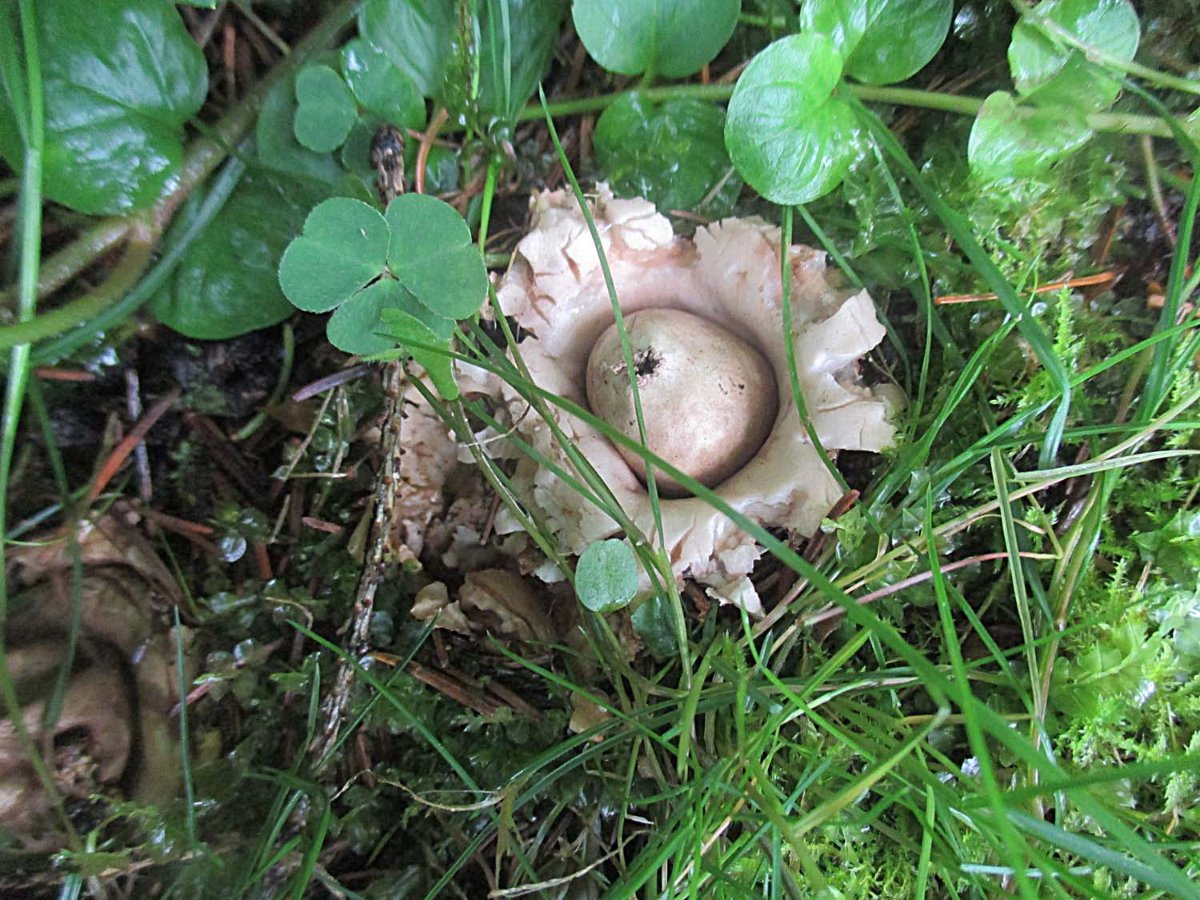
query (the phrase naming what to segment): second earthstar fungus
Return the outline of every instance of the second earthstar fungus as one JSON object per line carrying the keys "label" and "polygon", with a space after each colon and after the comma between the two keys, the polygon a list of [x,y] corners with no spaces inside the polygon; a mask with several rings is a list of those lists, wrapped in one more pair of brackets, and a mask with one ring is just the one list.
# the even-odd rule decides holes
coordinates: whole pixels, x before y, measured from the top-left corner
{"label": "second earthstar fungus", "polygon": [[[894,393],[863,385],[857,361],[886,334],[867,292],[844,290],[826,270],[824,252],[800,245],[790,246],[792,334],[806,423],[792,393],[783,312],[779,229],[757,218],[727,219],[698,229],[693,238],[676,236],[670,222],[645,199],[618,199],[602,183],[589,204],[628,334],[649,451],[714,489],[728,506],[761,525],[811,536],[843,492],[812,440],[808,426],[831,457],[841,450],[880,451],[892,445]],[[532,223],[497,291],[500,309],[527,333],[517,349],[537,388],[585,407],[636,441],[629,380],[599,253],[575,197],[561,190],[534,197]],[[557,422],[554,430],[517,388],[494,377],[477,384],[499,402],[501,422],[534,456],[489,431],[480,441],[490,454],[516,458],[511,484],[515,494],[551,534],[564,554],[580,554],[591,542],[621,534],[619,524],[604,508],[588,500],[535,455],[573,472],[556,430],[601,474],[624,513],[646,536],[657,533],[641,455],[621,449],[597,428],[557,406],[542,406]],[[674,575],[695,579],[719,599],[759,612],[762,606],[748,576],[764,550],[723,512],[659,474],[663,539]],[[521,532],[518,517],[503,509],[495,520],[498,533]],[[536,570],[548,582],[563,578],[551,561]]]}
{"label": "second earthstar fungus", "polygon": [[[184,601],[170,571],[138,533],[111,516],[78,524],[74,551],[63,533],[44,535],[11,552],[8,573],[14,592],[6,626],[9,670],[21,708],[24,732],[39,748],[59,799],[71,815],[100,814],[106,801],[125,800],[164,805],[179,793],[182,777],[178,708],[181,681],[190,683],[194,665],[189,630],[172,628],[169,610]],[[0,720],[0,828],[27,850],[58,850],[68,842],[55,802],[27,755],[28,747],[11,720]],[[77,584],[71,582],[76,553],[84,571]],[[78,635],[71,634],[74,616],[78,616]],[[186,671],[181,674],[177,666],[181,657]]]}

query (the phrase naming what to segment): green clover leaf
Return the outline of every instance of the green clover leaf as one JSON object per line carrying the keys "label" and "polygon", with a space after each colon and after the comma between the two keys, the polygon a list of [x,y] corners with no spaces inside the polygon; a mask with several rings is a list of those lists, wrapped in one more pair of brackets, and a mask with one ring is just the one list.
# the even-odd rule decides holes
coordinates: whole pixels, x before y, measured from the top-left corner
{"label": "green clover leaf", "polygon": [[395,348],[398,339],[386,325],[389,313],[398,312],[422,322],[424,330],[417,336],[420,341],[447,347],[455,325],[454,321],[434,316],[420,305],[408,292],[393,279],[380,278],[339,305],[327,323],[327,337],[333,345],[346,352],[361,355],[380,354]]}
{"label": "green clover leaf", "polygon": [[299,309],[310,312],[325,312],[335,308],[385,272],[391,231],[384,217],[368,204],[348,198],[332,198],[316,206],[306,220],[302,235],[290,244],[280,261],[279,280],[286,297]]}
{"label": "green clover leaf", "polygon": [[326,327],[330,342],[346,352],[363,355],[383,353],[400,344],[426,368],[439,392],[448,399],[456,395],[448,351],[456,320],[475,314],[487,292],[487,274],[464,219],[451,207],[431,196],[409,194],[398,197],[383,215],[367,204],[349,198],[333,198],[318,205],[305,221],[303,233],[288,246],[279,265],[279,284],[293,305],[308,312],[334,311]]}
{"label": "green clover leaf", "polygon": [[302,145],[316,152],[330,152],[342,144],[357,120],[358,114],[355,98],[340,75],[329,67],[321,65],[314,65],[304,68],[298,75],[295,85],[297,108],[293,126],[294,135]]}
{"label": "green clover leaf", "polygon": [[419,194],[405,194],[395,199],[388,207],[386,218],[391,230],[391,243],[386,257],[392,273],[422,304],[438,315],[451,318],[465,318],[478,310],[487,291],[487,275],[466,223],[456,210],[436,198]]}

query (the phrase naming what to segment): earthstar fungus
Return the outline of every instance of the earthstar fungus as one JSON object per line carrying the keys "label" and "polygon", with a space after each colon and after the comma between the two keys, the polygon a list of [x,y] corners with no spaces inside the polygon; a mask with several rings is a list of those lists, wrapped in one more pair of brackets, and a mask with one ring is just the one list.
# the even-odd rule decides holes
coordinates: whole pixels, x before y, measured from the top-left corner
{"label": "earthstar fungus", "polygon": [[[182,773],[178,721],[172,713],[179,701],[178,640],[185,644],[183,681],[190,682],[194,672],[186,632],[172,629],[166,611],[184,603],[171,572],[135,530],[112,517],[78,523],[76,537],[84,571],[78,586],[79,636],[71,652],[73,550],[61,532],[13,550],[8,573],[15,588],[7,628],[9,674],[21,700],[24,729],[46,753],[45,762],[61,794],[77,808],[98,794],[146,804],[164,803],[177,794]],[[29,851],[61,848],[67,838],[12,722],[0,718],[0,828]],[[49,727],[44,718],[63,664],[73,660],[57,720]]]}
{"label": "earthstar fungus", "polygon": [[[792,397],[783,326],[779,230],[759,219],[727,219],[698,229],[694,238],[676,236],[670,222],[645,199],[615,199],[606,185],[599,185],[591,206],[631,343],[650,449],[714,489],[729,506],[756,522],[810,536],[843,492],[812,443]],[[585,406],[636,441],[624,358],[599,257],[584,218],[570,192],[544,192],[533,200],[533,222],[497,292],[501,309],[529,333],[518,349],[537,386]],[[862,384],[856,360],[878,344],[885,333],[868,294],[840,289],[826,273],[824,253],[801,245],[790,247],[792,332],[799,382],[813,429],[826,450],[884,450],[895,437],[886,393]],[[658,474],[665,545],[676,577],[693,577],[718,597],[758,612],[761,605],[748,577],[763,550],[725,515]],[[537,511],[567,553],[579,554],[592,542],[618,533],[617,522],[528,455],[513,453],[519,459],[511,482],[522,501]],[[557,407],[550,407],[561,429],[605,480],[625,512],[648,536],[656,533],[639,456],[620,450],[597,429]],[[513,429],[536,451],[569,471],[571,466],[549,427],[511,385],[493,384]],[[515,517],[502,512],[496,530],[519,531]],[[557,573],[550,564],[538,573],[551,581]]]}

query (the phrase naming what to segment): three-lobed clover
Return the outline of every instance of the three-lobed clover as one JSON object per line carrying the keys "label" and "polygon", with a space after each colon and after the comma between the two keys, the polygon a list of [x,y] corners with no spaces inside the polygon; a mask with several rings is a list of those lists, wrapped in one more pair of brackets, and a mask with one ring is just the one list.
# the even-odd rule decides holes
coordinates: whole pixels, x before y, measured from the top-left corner
{"label": "three-lobed clover", "polygon": [[396,198],[383,214],[366,203],[348,198],[333,198],[318,205],[306,219],[302,235],[291,242],[280,261],[279,280],[286,297],[299,309],[316,313],[333,312],[326,327],[329,341],[346,352],[363,355],[383,353],[401,344],[428,372],[439,392],[449,399],[458,396],[447,351],[457,321],[477,312],[487,292],[487,274],[466,222],[450,205],[427,195],[409,194]]}

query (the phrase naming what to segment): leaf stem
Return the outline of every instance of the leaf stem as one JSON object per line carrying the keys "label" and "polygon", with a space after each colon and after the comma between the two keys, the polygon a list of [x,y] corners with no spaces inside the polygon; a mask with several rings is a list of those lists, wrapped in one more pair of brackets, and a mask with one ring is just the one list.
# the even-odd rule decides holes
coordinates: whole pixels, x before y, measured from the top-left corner
{"label": "leaf stem", "polygon": [[[681,84],[564,100],[548,104],[550,115],[555,118],[602,111],[620,99],[635,94],[654,102],[685,98],[703,99],[719,102],[728,101],[735,87],[728,84]],[[882,87],[844,82],[841,88],[860,100],[942,111],[973,117],[983,105],[983,98],[901,87]],[[1117,113],[1100,113],[1088,116],[1088,125],[1096,131],[1144,134],[1159,137],[1172,137],[1170,126],[1158,117]],[[519,121],[532,121],[542,116],[540,107],[530,104],[518,115]],[[1017,111],[1025,111],[1027,107],[1018,106]]]}
{"label": "leaf stem", "polygon": [[983,99],[954,94],[899,87],[882,87],[848,83],[844,85],[852,95],[863,101],[879,102],[955,113],[967,116],[974,116],[983,105]]}
{"label": "leaf stem", "polygon": [[[42,262],[37,289],[38,299],[43,299],[59,289],[96,260],[118,246],[128,238],[131,222],[130,218],[122,216],[104,219],[78,236],[73,242]],[[0,293],[0,308],[10,308],[15,297],[16,287]]]}
{"label": "leaf stem", "polygon": [[[14,33],[0,41],[0,61],[18,122],[23,148],[18,235],[20,245],[17,313],[19,322],[32,321],[36,309],[41,243],[43,183],[44,125],[43,87],[34,0],[21,0],[19,5],[20,47]],[[0,424],[0,695],[4,713],[63,830],[68,846],[77,851],[83,846],[63,804],[62,797],[41,749],[27,727],[9,664],[7,633],[9,607],[7,553],[8,498],[13,455],[30,372],[31,346],[25,342],[11,347]],[[23,71],[18,58],[23,55]]]}
{"label": "leaf stem", "polygon": [[[655,102],[681,98],[707,99],[719,102],[727,101],[733,92],[733,85],[721,84],[682,84],[623,91],[610,94],[569,99],[547,104],[546,109],[554,119],[580,114],[602,111],[618,100],[635,94]],[[543,118],[544,114],[541,106],[532,102],[518,114],[518,121],[531,121]]]}
{"label": "leaf stem", "polygon": [[86,321],[119,300],[137,283],[149,264],[159,237],[159,230],[143,220],[139,223],[131,222],[125,252],[121,260],[111,270],[102,284],[87,294],[36,318],[24,318],[17,324],[0,329],[0,350],[24,344],[30,344],[52,337]]}

